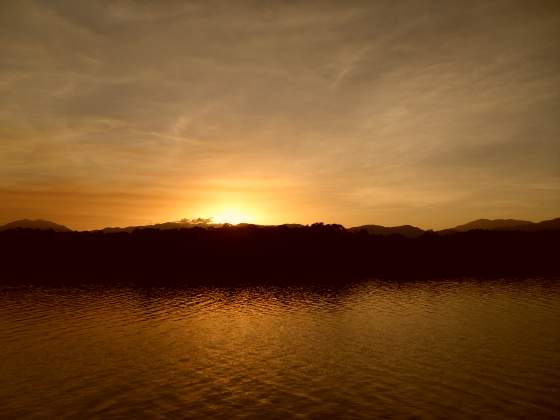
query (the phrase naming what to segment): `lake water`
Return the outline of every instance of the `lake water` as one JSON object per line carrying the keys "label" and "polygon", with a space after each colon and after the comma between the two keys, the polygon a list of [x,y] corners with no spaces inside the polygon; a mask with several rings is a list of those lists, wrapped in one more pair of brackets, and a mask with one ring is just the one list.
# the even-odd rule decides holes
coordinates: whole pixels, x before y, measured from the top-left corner
{"label": "lake water", "polygon": [[560,280],[445,281],[396,283],[368,281],[341,288],[315,287],[260,287],[173,289],[138,289],[122,287],[40,288],[36,287],[0,288],[0,418],[267,418],[452,417],[541,418],[560,417]]}

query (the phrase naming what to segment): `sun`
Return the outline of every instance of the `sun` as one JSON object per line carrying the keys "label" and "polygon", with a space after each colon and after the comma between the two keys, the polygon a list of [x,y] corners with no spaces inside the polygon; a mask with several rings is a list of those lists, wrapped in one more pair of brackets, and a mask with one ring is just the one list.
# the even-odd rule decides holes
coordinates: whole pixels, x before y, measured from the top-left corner
{"label": "sun", "polygon": [[242,223],[254,223],[254,218],[246,213],[235,208],[225,208],[217,211],[212,217],[213,222],[220,224],[227,223],[235,225]]}
{"label": "sun", "polygon": [[201,216],[205,218],[211,218],[213,224],[228,224],[235,225],[244,223],[253,224],[261,224],[266,218],[261,206],[253,200],[247,199],[241,199],[237,197],[226,197],[206,204],[205,207],[195,208],[191,211],[204,216]]}

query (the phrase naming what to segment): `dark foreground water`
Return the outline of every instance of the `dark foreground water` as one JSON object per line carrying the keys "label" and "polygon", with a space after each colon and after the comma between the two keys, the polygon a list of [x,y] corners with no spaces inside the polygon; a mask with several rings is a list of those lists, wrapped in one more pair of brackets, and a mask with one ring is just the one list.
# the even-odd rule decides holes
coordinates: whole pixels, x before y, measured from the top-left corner
{"label": "dark foreground water", "polygon": [[560,416],[560,281],[544,280],[502,281],[471,281],[400,283],[366,282],[340,289],[299,287],[163,289],[104,288],[0,288],[0,418],[203,418],[268,417],[287,418],[430,417],[450,418],[490,417],[547,418]]}

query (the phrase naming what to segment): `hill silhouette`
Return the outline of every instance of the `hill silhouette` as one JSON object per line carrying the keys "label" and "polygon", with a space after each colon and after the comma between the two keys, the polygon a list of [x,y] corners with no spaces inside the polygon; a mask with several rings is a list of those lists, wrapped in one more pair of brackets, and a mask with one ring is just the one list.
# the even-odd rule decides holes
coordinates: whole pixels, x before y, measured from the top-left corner
{"label": "hill silhouette", "polygon": [[557,218],[536,223],[528,221],[512,219],[480,219],[448,229],[441,230],[439,233],[446,234],[456,232],[463,232],[473,230],[493,230],[528,231],[539,231],[553,229],[560,229],[560,218]]}
{"label": "hill silhouette", "polygon": [[[436,231],[439,234],[445,234],[478,230],[491,230],[532,231],[553,230],[560,229],[560,217],[550,220],[534,222],[512,219],[479,219],[453,227]],[[105,227],[91,232],[113,233],[126,232],[130,233],[141,229],[171,230],[197,228],[217,228],[231,225],[224,223],[213,223],[211,219],[197,218],[199,219],[184,219],[177,221],[159,223],[148,225],[138,225],[123,227]],[[381,236],[390,236],[395,235],[410,238],[417,238],[432,230],[424,230],[418,227],[410,225],[388,226],[369,224],[347,228],[351,232],[365,231],[369,234]],[[21,219],[0,226],[0,230],[19,229],[53,230],[59,232],[68,232],[73,230],[65,226],[50,221],[39,219],[35,220]],[[269,227],[273,226],[287,228],[302,228],[307,226],[293,223],[278,225],[259,225],[247,223],[239,223],[236,227]]]}
{"label": "hill silhouette", "polygon": [[526,224],[528,225],[519,226],[515,228],[516,230],[529,231],[555,230],[560,229],[560,218],[556,218],[554,219],[548,220],[536,223]]}
{"label": "hill silhouette", "polygon": [[[458,232],[464,232],[472,230],[506,230],[537,231],[551,229],[560,229],[560,218],[535,223],[529,221],[510,219],[479,219],[450,228],[437,231],[440,234],[446,234]],[[222,227],[228,223],[214,223],[209,219],[198,218],[200,219],[184,219],[179,221],[159,223],[148,225],[140,225],[124,227],[108,227],[98,230],[106,233],[123,232],[132,232],[138,229],[144,229],[148,228],[152,229],[163,230],[184,229],[196,227],[208,228]],[[410,238],[416,238],[429,231],[412,225],[390,226],[385,226],[373,224],[369,224],[347,228],[349,231],[356,232],[363,230],[370,234],[382,236],[398,235]],[[271,225],[292,228],[301,228],[306,226],[304,224],[293,224]],[[266,226],[246,223],[242,223],[236,226]]]}
{"label": "hill silhouette", "polygon": [[8,230],[13,229],[25,229],[48,230],[52,230],[58,232],[69,232],[72,230],[67,227],[50,221],[38,219],[36,220],[25,219],[21,219],[8,223],[4,225],[0,226],[0,231]]}
{"label": "hill silhouette", "polygon": [[387,227],[379,225],[364,225],[362,226],[355,227],[348,229],[351,231],[355,231],[355,232],[363,230],[371,234],[379,235],[384,236],[395,235],[399,235],[404,237],[413,238],[419,237],[425,233],[425,231],[417,227],[409,225],[398,226],[392,227]]}
{"label": "hill silhouette", "polygon": [[342,283],[357,277],[375,277],[387,279],[478,276],[560,276],[560,266],[557,262],[557,251],[560,247],[560,230],[555,222],[546,222],[550,229],[531,231],[474,230],[444,234],[429,231],[413,238],[400,235],[374,235],[365,230],[346,229],[340,225],[315,224],[307,226],[265,226],[247,225],[201,226],[179,229],[142,228],[129,232],[57,232],[53,230],[9,229],[0,232],[0,251],[3,282],[66,283],[95,282],[190,285],[195,284],[232,284],[254,282],[272,282],[284,284],[296,281]]}
{"label": "hill silhouette", "polygon": [[457,231],[482,230],[509,229],[530,224],[533,223],[529,221],[510,219],[478,219],[452,228],[452,230]]}
{"label": "hill silhouette", "polygon": [[188,228],[197,227],[216,226],[220,226],[223,224],[212,224],[210,219],[199,218],[197,219],[184,219],[177,221],[160,223],[156,224],[148,225],[142,225],[123,227],[108,227],[98,230],[106,233],[125,232],[132,232],[137,229],[142,229],[149,228],[161,230],[181,229]]}

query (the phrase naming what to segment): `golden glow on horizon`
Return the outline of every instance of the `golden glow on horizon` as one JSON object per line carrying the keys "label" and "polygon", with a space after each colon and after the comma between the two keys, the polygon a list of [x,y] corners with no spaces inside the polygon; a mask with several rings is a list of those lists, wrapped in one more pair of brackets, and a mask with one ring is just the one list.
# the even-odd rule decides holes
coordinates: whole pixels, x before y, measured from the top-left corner
{"label": "golden glow on horizon", "polygon": [[248,211],[237,206],[231,206],[226,205],[215,208],[208,212],[209,215],[212,219],[213,223],[227,223],[235,225],[242,223],[256,223],[256,218]]}
{"label": "golden glow on horizon", "polygon": [[281,205],[277,207],[273,197],[269,195],[264,196],[256,192],[246,193],[235,192],[214,188],[212,192],[195,196],[181,196],[181,203],[172,212],[162,213],[159,217],[163,220],[198,219],[196,218],[211,219],[211,223],[220,224],[228,223],[234,225],[242,223],[266,225],[275,224],[279,221],[283,222],[283,218],[279,214],[283,215],[287,212]]}
{"label": "golden glow on horizon", "polygon": [[100,0],[81,2],[1,2],[2,54],[10,64],[0,67],[0,200],[0,225],[24,218],[50,220],[78,230],[147,225],[184,219],[213,218],[215,222],[267,224],[333,222],[349,227],[370,224],[393,226],[409,224],[427,229],[443,229],[481,218],[540,220],[556,218],[560,211],[558,89],[558,62],[560,1],[518,1],[506,8],[502,2],[467,2],[460,10],[451,2],[396,2],[393,8],[382,2],[321,2],[321,11],[313,1],[283,2],[208,2],[115,2],[110,7]]}

